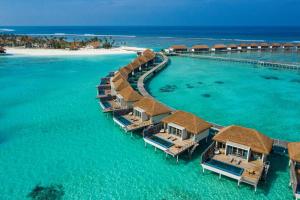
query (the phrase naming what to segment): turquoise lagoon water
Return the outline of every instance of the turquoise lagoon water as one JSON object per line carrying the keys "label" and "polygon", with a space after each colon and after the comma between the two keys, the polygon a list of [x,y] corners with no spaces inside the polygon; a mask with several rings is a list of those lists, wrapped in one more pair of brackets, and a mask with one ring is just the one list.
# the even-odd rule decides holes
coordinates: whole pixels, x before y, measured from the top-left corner
{"label": "turquoise lagoon water", "polygon": [[[102,113],[95,98],[96,92],[95,85],[99,82],[99,78],[129,62],[135,55],[115,55],[99,57],[0,57],[0,64],[0,175],[0,199],[26,199],[26,196],[36,184],[63,184],[65,192],[64,199],[261,199],[292,199],[292,192],[288,186],[289,176],[286,158],[274,156],[271,161],[272,165],[268,183],[262,183],[255,194],[253,188],[246,185],[237,186],[237,182],[226,178],[219,180],[217,175],[208,172],[202,174],[199,164],[201,153],[205,145],[196,152],[192,160],[181,158],[179,164],[172,158],[166,158],[162,152],[155,152],[152,147],[145,148],[142,138],[136,135],[131,137],[123,132],[113,123],[111,118]],[[244,66],[205,62],[198,60],[174,58],[171,65],[151,82],[150,87],[152,93],[164,102],[174,107],[191,111],[209,120],[224,124],[237,123],[255,127],[271,135],[285,139],[300,139],[296,135],[297,123],[296,119],[299,94],[294,94],[295,90],[300,88],[297,84],[287,81],[299,77],[296,73],[258,69]],[[167,84],[175,84],[178,88],[174,92],[160,93],[159,88]],[[261,75],[268,76],[275,73],[281,80],[265,80]],[[273,125],[264,131],[264,124],[260,120]],[[280,109],[281,101],[292,103]],[[235,86],[229,91],[228,86],[241,83],[241,88]],[[287,115],[287,108],[290,112],[289,120],[284,119]],[[257,99],[257,106],[252,106],[253,99]],[[211,98],[203,97],[203,93],[209,93]],[[280,120],[276,118],[280,113],[284,117]],[[186,84],[191,84],[194,88],[186,88]],[[268,101],[263,99],[270,96],[274,97]],[[230,109],[226,110],[227,105],[235,105]],[[287,87],[282,92],[281,83]],[[261,97],[261,91],[268,93]],[[263,89],[255,87],[259,84]],[[248,85],[242,82],[248,80]],[[280,93],[285,93],[284,98]],[[244,91],[238,95],[235,93]]]}
{"label": "turquoise lagoon water", "polygon": [[172,57],[170,66],[159,75],[154,78],[149,87],[150,91],[156,98],[169,105],[178,109],[188,110],[209,121],[224,125],[236,124],[251,127],[257,129],[271,137],[291,141],[300,141],[300,121],[297,119],[300,114],[300,73],[297,71],[278,70],[249,64],[214,61],[190,58]]}

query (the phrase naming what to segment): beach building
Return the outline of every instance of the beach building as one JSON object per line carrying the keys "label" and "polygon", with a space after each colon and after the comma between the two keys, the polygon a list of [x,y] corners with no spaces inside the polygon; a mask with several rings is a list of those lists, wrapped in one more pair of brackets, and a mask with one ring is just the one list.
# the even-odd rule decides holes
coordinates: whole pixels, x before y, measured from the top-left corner
{"label": "beach building", "polygon": [[174,157],[177,157],[177,162],[180,154],[187,151],[191,151],[193,147],[196,148],[201,140],[205,139],[209,136],[211,124],[192,114],[187,112],[181,111],[176,111],[176,112],[162,119],[160,123],[153,127],[150,127],[149,130],[144,131],[144,138],[145,144],[149,144],[157,148]]}
{"label": "beach building", "polygon": [[170,53],[187,53],[188,51],[188,47],[184,45],[174,45],[170,47],[169,50]]}
{"label": "beach building", "polygon": [[133,104],[133,109],[128,109],[125,111],[119,112],[115,112],[114,115],[114,121],[119,125],[126,131],[132,131],[144,128],[151,125],[159,123],[164,117],[168,116],[171,112],[169,108],[153,99],[148,97],[143,97],[143,98]]}
{"label": "beach building", "polygon": [[288,143],[288,150],[290,161],[289,160],[290,170],[290,185],[291,185],[296,199],[300,199],[300,142],[290,142],[292,143]]}
{"label": "beach building", "polygon": [[222,175],[238,180],[238,185],[242,182],[255,186],[255,190],[260,179],[266,177],[269,167],[269,162],[267,161],[267,157],[270,153],[273,145],[273,140],[257,131],[253,129],[232,125],[222,129],[214,136],[212,145],[206,149],[202,156],[201,164],[203,171],[208,170],[219,174],[220,178]]}
{"label": "beach building", "polygon": [[6,49],[4,49],[4,48],[0,46],[0,54],[5,54],[6,53]]}
{"label": "beach building", "polygon": [[296,44],[296,47],[299,52],[300,48],[300,43]]}
{"label": "beach building", "polygon": [[211,51],[216,52],[223,52],[227,50],[227,47],[223,44],[218,44],[214,45],[211,49]]}
{"label": "beach building", "polygon": [[191,49],[192,52],[197,53],[209,52],[209,46],[207,45],[203,45],[199,44],[201,45],[194,45]]}
{"label": "beach building", "polygon": [[238,48],[239,47],[235,44],[231,44],[227,45],[227,50],[230,51],[236,51]]}

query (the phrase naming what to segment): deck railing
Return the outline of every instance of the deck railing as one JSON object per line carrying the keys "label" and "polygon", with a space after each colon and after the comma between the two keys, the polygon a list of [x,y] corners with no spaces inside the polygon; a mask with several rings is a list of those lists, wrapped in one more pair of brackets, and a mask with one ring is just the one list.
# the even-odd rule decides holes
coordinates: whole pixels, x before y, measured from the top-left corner
{"label": "deck railing", "polygon": [[296,167],[295,163],[291,161],[290,166],[290,181],[293,191],[294,195],[297,191],[297,187],[298,183],[296,172]]}
{"label": "deck railing", "polygon": [[203,164],[205,162],[214,155],[214,152],[215,142],[214,142],[208,146],[206,150],[202,153],[201,158],[201,164]]}
{"label": "deck railing", "polygon": [[159,131],[163,128],[163,124],[161,123],[160,123],[150,126],[147,128],[143,130],[143,137],[149,137],[155,134],[161,132]]}

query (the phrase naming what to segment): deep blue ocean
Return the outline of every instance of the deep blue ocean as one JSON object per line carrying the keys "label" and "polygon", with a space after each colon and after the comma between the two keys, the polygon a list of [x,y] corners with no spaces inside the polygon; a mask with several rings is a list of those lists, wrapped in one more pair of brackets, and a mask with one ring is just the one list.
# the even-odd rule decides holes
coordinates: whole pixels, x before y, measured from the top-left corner
{"label": "deep blue ocean", "polygon": [[153,48],[165,48],[175,43],[180,44],[192,45],[200,43],[212,44],[219,43],[230,43],[265,42],[270,42],[274,41],[279,42],[300,42],[300,27],[208,27],[186,26],[45,26],[47,27],[34,26],[30,27],[26,26],[0,26],[0,32],[5,33],[36,35],[53,36],[64,36],[72,39],[77,38],[97,36],[101,37],[108,36],[112,36],[116,41],[118,45],[124,42],[128,45],[141,46],[145,46]]}
{"label": "deep blue ocean", "polygon": [[[96,98],[96,86],[102,77],[129,63],[136,57],[135,53],[121,55],[87,56],[0,56],[0,200],[24,200],[36,185],[47,186],[53,184],[63,185],[64,194],[63,200],[117,199],[182,200],[199,199],[204,200],[227,199],[279,200],[294,199],[289,183],[288,156],[270,155],[271,166],[266,183],[261,181],[256,192],[251,186],[244,184],[239,185],[234,180],[208,172],[203,173],[200,164],[201,154],[208,144],[201,144],[191,159],[181,156],[178,165],[173,157],[166,158],[165,154],[150,147],[145,148],[143,138],[135,133],[132,137],[115,125],[111,117],[102,113]],[[251,64],[224,62],[178,57],[172,57],[170,65],[149,82],[148,88],[152,95],[161,101],[175,108],[192,112],[203,119],[225,125],[234,124],[254,128],[271,137],[291,141],[300,141],[300,92],[300,75],[299,71],[278,70],[256,66]],[[0,27],[0,31],[7,33],[52,36],[64,36],[71,40],[79,38],[97,36],[102,37],[111,35],[120,45],[124,43],[131,46],[148,47],[157,50],[176,44],[184,44],[189,46],[199,43],[211,44],[220,43],[244,43],[268,41],[285,42],[293,42],[300,41],[300,28],[284,27],[263,28],[259,27],[92,27]],[[278,52],[259,52],[235,53],[222,55],[273,61],[300,63],[300,52]],[[172,91],[165,92],[163,88],[174,87]]]}

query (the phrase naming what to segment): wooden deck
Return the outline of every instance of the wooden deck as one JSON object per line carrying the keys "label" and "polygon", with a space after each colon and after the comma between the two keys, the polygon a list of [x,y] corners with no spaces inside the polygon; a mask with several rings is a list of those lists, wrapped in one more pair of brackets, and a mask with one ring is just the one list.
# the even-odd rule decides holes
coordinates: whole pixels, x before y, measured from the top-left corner
{"label": "wooden deck", "polygon": [[121,116],[123,117],[132,123],[131,125],[125,127],[126,131],[133,131],[141,129],[146,127],[152,124],[150,120],[145,121],[141,122],[140,119],[134,116],[130,113],[126,115]]}
{"label": "wooden deck", "polygon": [[166,152],[167,153],[173,156],[176,156],[184,152],[188,149],[195,145],[197,143],[190,139],[182,140],[181,139],[181,138],[177,136],[169,134],[165,132],[161,132],[154,135],[156,136],[170,142],[174,144],[174,145],[167,149]]}
{"label": "wooden deck", "polygon": [[[231,156],[228,156],[224,154],[218,154],[220,155],[215,155],[211,158],[213,159],[225,163],[244,169],[244,172],[243,172],[241,181],[245,180],[251,182],[255,184],[256,183],[257,184],[261,177],[264,169],[263,163],[262,163],[259,161],[248,161],[250,162],[245,161],[240,158]],[[254,171],[254,173],[249,173],[252,171]],[[232,160],[233,158],[233,162]],[[240,160],[240,164],[239,162]]]}

